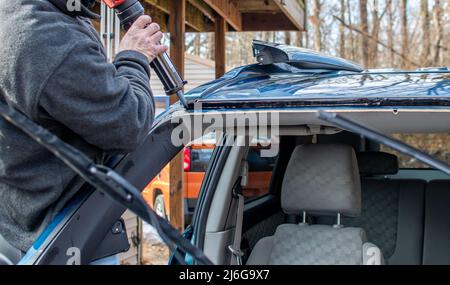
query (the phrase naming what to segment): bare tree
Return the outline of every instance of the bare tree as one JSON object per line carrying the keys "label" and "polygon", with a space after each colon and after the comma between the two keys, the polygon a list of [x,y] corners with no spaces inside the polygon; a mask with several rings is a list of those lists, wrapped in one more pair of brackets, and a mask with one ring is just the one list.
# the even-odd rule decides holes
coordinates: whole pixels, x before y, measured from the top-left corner
{"label": "bare tree", "polygon": [[[441,51],[442,47],[441,47],[444,36],[444,27],[442,21],[442,5],[440,0],[435,0],[435,4],[433,10],[433,18],[435,33],[434,47],[433,64],[437,66],[442,64],[441,63]],[[446,4],[450,7],[450,3]]]}
{"label": "bare tree", "polygon": [[[356,60],[356,52],[355,39],[354,34],[352,29],[350,29],[350,40],[351,54],[351,58],[352,60]],[[347,0],[347,4],[348,18],[348,22],[350,26],[353,26],[352,21],[353,23],[352,16],[352,7],[350,4],[350,0]]]}
{"label": "bare tree", "polygon": [[[388,20],[387,31],[388,46],[393,47],[394,47],[394,19],[393,4],[393,0],[388,0],[387,5]],[[395,55],[393,51],[389,49],[389,60],[393,65],[395,61]]]}
{"label": "bare tree", "polygon": [[372,28],[371,35],[376,41],[372,41],[370,42],[369,49],[369,63],[370,67],[377,67],[378,63],[378,45],[377,41],[379,41],[380,27],[381,18],[378,9],[378,0],[373,0],[372,5]]}
{"label": "bare tree", "polygon": [[198,56],[200,56],[201,42],[201,37],[200,33],[196,33],[195,38],[194,36],[193,47],[193,53]]}
{"label": "bare tree", "polygon": [[306,31],[303,34],[303,39],[302,37],[303,45],[304,47],[309,48],[310,48],[310,32],[309,34],[310,29],[310,25],[309,21],[305,21],[305,27]]}
{"label": "bare tree", "polygon": [[314,0],[314,14],[313,18],[314,38],[314,49],[321,52],[322,48],[321,21],[321,12],[322,4],[320,0]]}
{"label": "bare tree", "polygon": [[368,17],[367,0],[359,0],[360,19],[362,35],[361,46],[361,52],[363,63],[363,64],[367,69],[369,66],[369,41],[368,37],[370,34],[369,35]]}
{"label": "bare tree", "polygon": [[420,12],[422,39],[421,37],[422,44],[421,42],[422,47],[421,52],[421,64],[427,66],[429,65],[430,51],[431,44],[430,43],[430,17],[428,5],[429,4],[428,0],[421,0],[421,9],[420,7],[421,12]]}
{"label": "bare tree", "polygon": [[[408,18],[408,0],[400,0],[401,25],[402,49],[402,54],[404,54],[407,58],[409,55],[409,39]],[[403,68],[408,68],[408,64],[406,60],[403,60],[402,65]]]}
{"label": "bare tree", "polygon": [[[346,40],[345,27],[343,23],[340,23],[339,29],[340,37],[340,43],[339,52],[341,57],[344,58],[346,57]],[[340,0],[340,4],[341,16],[342,19],[345,19],[346,9],[346,5],[345,0]]]}
{"label": "bare tree", "polygon": [[290,31],[286,31],[285,34],[285,44],[290,45],[292,44],[291,39],[291,33]]}
{"label": "bare tree", "polygon": [[214,60],[215,56],[215,37],[214,33],[207,33],[206,40],[207,46],[209,47],[207,50],[207,58],[213,60]]}
{"label": "bare tree", "polygon": [[303,34],[303,32],[296,32],[296,38],[295,45],[298,47],[304,47]]}
{"label": "bare tree", "polygon": [[385,48],[390,50],[396,55],[400,57],[408,64],[418,67],[421,65],[417,63],[418,62],[415,62],[400,52],[398,51],[393,47],[389,46],[380,40],[378,39],[379,40],[374,39],[371,35],[366,32],[363,31],[359,28],[354,26],[350,26],[343,21],[343,20],[338,17],[335,16],[334,18],[341,22],[343,22],[345,26],[349,29],[351,29],[361,35],[367,37],[368,40],[377,42],[379,45]]}
{"label": "bare tree", "polygon": [[[378,67],[401,67],[405,69],[420,67],[425,65],[442,66],[450,64],[450,46],[447,38],[450,38],[450,0],[422,0],[418,1],[398,0],[336,0],[332,1],[318,0],[307,1],[308,17],[308,29],[304,32],[259,32],[256,37],[270,41],[276,40],[320,50],[331,55],[339,55],[363,63],[367,68]],[[231,48],[227,50],[227,59],[228,67],[232,67],[253,62],[250,46],[252,38],[255,38],[255,33],[229,33],[227,39]],[[202,35],[199,49],[198,40],[192,34],[186,39],[190,52],[196,53],[200,50],[201,55],[209,58],[214,49],[213,34]]]}

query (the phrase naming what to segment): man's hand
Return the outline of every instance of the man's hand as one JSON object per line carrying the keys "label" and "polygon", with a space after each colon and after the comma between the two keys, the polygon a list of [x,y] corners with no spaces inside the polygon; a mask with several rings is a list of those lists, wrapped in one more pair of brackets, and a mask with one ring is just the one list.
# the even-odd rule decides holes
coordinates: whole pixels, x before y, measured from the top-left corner
{"label": "man's hand", "polygon": [[152,17],[145,15],[137,19],[136,21],[128,31],[123,38],[120,45],[120,51],[128,50],[132,50],[137,51],[147,56],[148,60],[151,62],[159,55],[167,51],[168,47],[160,44],[163,37],[160,27],[157,23],[152,23]]}

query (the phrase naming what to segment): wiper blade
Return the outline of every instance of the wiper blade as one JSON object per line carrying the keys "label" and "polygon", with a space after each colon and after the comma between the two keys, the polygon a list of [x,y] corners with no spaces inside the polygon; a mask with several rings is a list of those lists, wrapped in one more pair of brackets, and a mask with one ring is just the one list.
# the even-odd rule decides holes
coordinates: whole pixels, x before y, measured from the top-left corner
{"label": "wiper blade", "polygon": [[[192,256],[201,265],[212,265],[212,263],[201,250],[193,245],[165,220],[159,216],[150,208],[141,195],[140,191],[120,175],[110,168],[101,165],[97,165],[83,153],[71,146],[65,143],[47,130],[33,122],[28,117],[12,107],[0,101],[0,116],[19,129],[62,161],[79,175],[86,181],[97,189],[103,191],[120,204],[129,209],[148,223],[154,226],[158,233],[174,255],[177,260],[180,264],[185,264],[184,258],[179,254],[178,249]],[[0,89],[0,99],[5,98]]]}
{"label": "wiper blade", "polygon": [[357,134],[398,151],[404,154],[412,157],[436,169],[440,170],[450,176],[450,165],[424,152],[405,143],[374,130],[335,113],[323,111],[319,111],[316,116],[322,120],[332,124],[337,127],[344,129]]}

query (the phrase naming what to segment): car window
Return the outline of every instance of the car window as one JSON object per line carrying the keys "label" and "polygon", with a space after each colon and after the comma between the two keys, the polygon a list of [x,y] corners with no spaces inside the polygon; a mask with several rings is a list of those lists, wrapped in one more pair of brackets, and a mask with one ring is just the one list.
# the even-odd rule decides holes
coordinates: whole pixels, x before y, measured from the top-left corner
{"label": "car window", "polygon": [[[392,136],[401,141],[411,145],[445,162],[450,163],[450,134],[445,133],[443,134],[396,134]],[[405,155],[399,153],[387,147],[383,146],[381,148],[382,151],[394,154],[399,158],[399,167],[402,169],[428,169],[431,167],[422,163],[415,159]]]}
{"label": "car window", "polygon": [[212,148],[186,147],[185,151],[184,170],[188,172],[206,172],[214,149]]}
{"label": "car window", "polygon": [[247,201],[256,199],[262,197],[266,195],[270,192],[270,185],[272,177],[272,173],[275,167],[278,156],[274,156],[266,157],[263,152],[261,147],[251,147],[249,151],[246,159],[248,163],[249,168],[248,181],[247,185],[242,189],[243,194]]}
{"label": "car window", "polygon": [[277,157],[263,157],[261,156],[261,152],[259,149],[255,148],[251,148],[248,155],[247,160],[249,164],[249,171],[252,172],[262,172],[273,171]]}

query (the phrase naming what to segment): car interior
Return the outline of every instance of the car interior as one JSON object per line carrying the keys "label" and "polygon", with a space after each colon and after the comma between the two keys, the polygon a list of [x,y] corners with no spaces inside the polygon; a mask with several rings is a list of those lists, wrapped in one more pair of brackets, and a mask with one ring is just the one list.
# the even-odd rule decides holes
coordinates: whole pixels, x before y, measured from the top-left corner
{"label": "car interior", "polygon": [[[450,207],[450,177],[433,169],[400,169],[398,156],[375,143],[349,132],[323,132],[309,136],[282,135],[279,141],[279,148],[268,193],[261,197],[245,200],[241,240],[242,263],[249,265],[269,265],[368,264],[368,252],[379,252],[379,260],[371,264],[404,265],[417,265],[450,264]],[[232,261],[236,256],[229,248],[235,238],[237,220],[238,200],[232,197],[238,176],[245,176],[248,147],[230,147],[226,161],[216,167],[221,167],[216,186],[209,203],[203,203],[197,213],[204,216],[205,228],[199,231],[196,242],[215,264],[236,264]]]}

